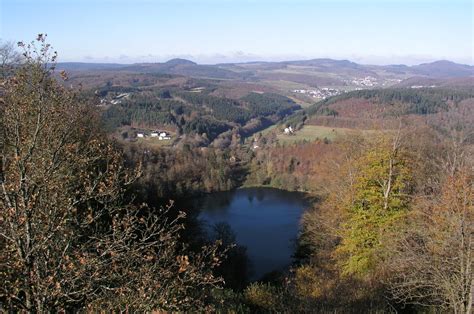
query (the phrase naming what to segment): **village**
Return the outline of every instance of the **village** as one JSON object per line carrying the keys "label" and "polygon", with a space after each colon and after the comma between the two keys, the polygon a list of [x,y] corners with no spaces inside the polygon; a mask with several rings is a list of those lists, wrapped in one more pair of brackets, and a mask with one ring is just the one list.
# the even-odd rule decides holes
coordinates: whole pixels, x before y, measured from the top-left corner
{"label": "village", "polygon": [[357,78],[350,81],[347,81],[347,83],[351,83],[357,86],[369,87],[373,87],[378,85],[379,84],[377,78],[371,76],[367,76],[363,78]]}
{"label": "village", "polygon": [[325,87],[322,88],[319,88],[315,90],[296,89],[292,91],[295,93],[304,94],[306,94],[314,98],[325,99],[329,97],[338,95],[346,91]]}
{"label": "village", "polygon": [[148,133],[143,131],[139,131],[141,132],[136,132],[136,137],[137,139],[141,139],[149,137],[152,138],[156,138],[159,140],[171,140],[171,134],[165,131],[153,131]]}

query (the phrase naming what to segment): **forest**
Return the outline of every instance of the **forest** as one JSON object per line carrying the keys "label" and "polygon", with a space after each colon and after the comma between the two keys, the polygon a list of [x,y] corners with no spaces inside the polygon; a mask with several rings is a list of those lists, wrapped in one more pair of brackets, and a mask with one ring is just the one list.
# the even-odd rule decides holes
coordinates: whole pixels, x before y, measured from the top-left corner
{"label": "forest", "polygon": [[[205,132],[207,140],[212,141],[219,135],[231,129],[243,127],[253,119],[266,118],[278,121],[301,107],[286,97],[274,94],[260,94],[252,93],[238,100],[210,95],[212,88],[208,90],[188,91],[180,89],[146,90],[133,92],[132,96],[119,104],[112,104],[104,111],[103,116],[106,128],[110,133],[122,126],[137,126],[150,129],[164,127],[176,129],[179,133],[201,135]],[[102,88],[99,94],[106,96],[108,93],[113,94],[119,92],[130,91],[130,89],[118,89],[112,85],[108,91],[106,87]]]}
{"label": "forest", "polygon": [[403,109],[402,114],[416,114],[423,115],[436,113],[442,111],[447,111],[450,104],[456,104],[463,100],[474,97],[474,90],[470,89],[454,89],[423,87],[425,88],[392,88],[368,90],[357,90],[323,100],[307,111],[310,113],[317,112],[320,110],[325,110],[330,105],[342,100],[362,98],[369,100],[381,105],[385,105],[406,104],[407,106]]}
{"label": "forest", "polygon": [[[97,99],[69,86],[67,73],[55,71],[57,55],[41,33],[33,43],[19,43],[19,50],[3,48],[2,83],[0,89],[1,210],[0,309],[11,312],[224,312],[228,313],[279,312],[343,312],[472,313],[474,285],[474,135],[472,94],[448,90],[422,89],[359,91],[324,101],[305,111],[291,114],[300,107],[286,97],[270,93],[251,93],[237,100],[188,91],[139,91],[123,102],[104,109],[97,105]],[[211,232],[205,231],[193,213],[179,207],[199,194],[233,189],[242,186],[270,186],[309,193],[314,201],[303,215],[293,262],[289,269],[252,282],[247,279],[247,260],[245,247],[237,245],[233,232],[225,225],[215,225]],[[406,122],[394,128],[380,128],[367,133],[356,130],[334,139],[280,143],[273,132],[239,134],[247,123],[262,123],[263,119],[305,122],[310,114],[337,115],[329,106],[342,98],[366,98],[381,105],[397,102],[409,105],[404,113],[436,118],[417,123]],[[110,129],[123,125],[159,126],[170,124],[186,135],[205,133],[206,137],[219,140],[221,145],[190,145],[186,142],[172,147],[149,147],[144,143],[118,141],[110,135]]]}

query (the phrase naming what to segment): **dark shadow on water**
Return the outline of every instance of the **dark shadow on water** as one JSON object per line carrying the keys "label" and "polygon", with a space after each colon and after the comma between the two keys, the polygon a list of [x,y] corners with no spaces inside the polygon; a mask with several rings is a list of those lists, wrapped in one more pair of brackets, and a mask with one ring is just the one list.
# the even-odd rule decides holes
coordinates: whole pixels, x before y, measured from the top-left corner
{"label": "dark shadow on water", "polygon": [[233,232],[235,241],[240,247],[245,247],[248,258],[252,265],[253,273],[248,266],[246,271],[252,281],[258,279],[265,274],[274,270],[281,271],[288,267],[292,262],[292,258],[294,251],[294,241],[297,236],[300,218],[303,211],[309,204],[303,193],[293,192],[268,188],[247,188],[226,192],[213,193],[193,201],[195,210],[199,212],[197,218],[206,222],[206,230],[210,231],[215,225],[223,222],[227,224],[227,228]]}

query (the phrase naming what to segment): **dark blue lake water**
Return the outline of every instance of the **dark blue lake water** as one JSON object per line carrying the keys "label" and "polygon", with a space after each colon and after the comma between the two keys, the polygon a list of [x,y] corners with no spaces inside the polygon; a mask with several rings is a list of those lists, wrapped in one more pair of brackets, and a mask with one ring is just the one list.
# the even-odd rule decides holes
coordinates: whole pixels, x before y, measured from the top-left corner
{"label": "dark blue lake water", "polygon": [[305,194],[269,188],[245,188],[232,191],[215,193],[205,196],[199,204],[200,210],[199,219],[204,220],[207,226],[211,226],[216,223],[225,222],[229,224],[236,235],[236,242],[240,245],[246,246],[251,265],[252,273],[251,279],[257,279],[269,271],[285,269],[291,262],[295,246],[295,241],[299,228],[299,221],[304,209],[309,205],[305,198]]}

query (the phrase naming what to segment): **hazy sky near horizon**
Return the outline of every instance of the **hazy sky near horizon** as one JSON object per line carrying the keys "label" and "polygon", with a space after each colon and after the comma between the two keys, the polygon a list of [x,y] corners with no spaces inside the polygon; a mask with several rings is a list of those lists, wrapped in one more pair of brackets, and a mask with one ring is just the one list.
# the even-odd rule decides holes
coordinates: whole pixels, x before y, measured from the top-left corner
{"label": "hazy sky near horizon", "polygon": [[5,41],[30,41],[39,33],[47,33],[50,42],[59,53],[61,61],[106,62],[130,63],[137,62],[160,62],[175,57],[182,57],[201,63],[214,63],[265,60],[307,59],[325,57],[375,64],[392,64],[397,63],[414,64],[441,59],[447,59],[462,63],[473,64],[474,38],[473,5],[471,0],[274,0],[52,0],[0,0],[0,38]]}

